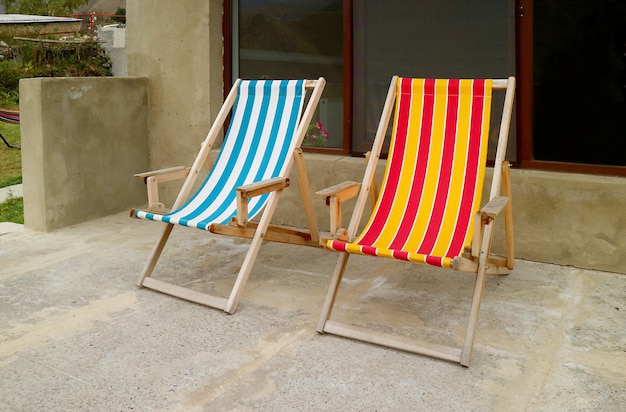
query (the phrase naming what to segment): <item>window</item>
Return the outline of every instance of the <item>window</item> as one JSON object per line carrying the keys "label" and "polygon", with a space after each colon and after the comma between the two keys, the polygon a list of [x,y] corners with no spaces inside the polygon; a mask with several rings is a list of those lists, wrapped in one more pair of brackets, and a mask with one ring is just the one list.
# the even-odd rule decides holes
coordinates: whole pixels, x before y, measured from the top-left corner
{"label": "window", "polygon": [[232,28],[231,47],[233,51],[231,84],[235,77],[250,79],[270,78],[275,79],[304,78],[315,79],[322,76],[326,78],[327,83],[315,119],[303,145],[315,148],[344,149],[343,116],[343,49],[343,2],[339,0],[290,0],[241,0],[231,2]]}
{"label": "window", "polygon": [[[353,81],[353,111],[354,137],[352,147],[353,152],[366,152],[372,144],[391,77],[395,75],[406,77],[471,78],[506,78],[515,74],[515,17],[513,0],[481,2],[461,0],[419,1],[405,0],[353,1],[354,74]],[[509,158],[515,158],[515,148],[514,135],[509,144]],[[495,122],[502,113],[492,113]],[[503,100],[503,93],[493,96]],[[493,140],[497,142],[497,134]]]}
{"label": "window", "polygon": [[519,4],[520,86],[518,101],[520,108],[521,160],[524,167],[587,173],[626,175],[626,75],[625,71],[626,35],[626,0],[600,0],[585,2],[570,0],[521,0]]}
{"label": "window", "polygon": [[[241,0],[230,2],[232,66],[233,77],[247,78],[326,77],[327,83],[317,119],[330,136],[321,147],[342,149],[343,153],[358,154],[368,150],[372,142],[390,79],[394,75],[422,77],[507,77],[515,72],[514,0],[475,3],[462,0],[450,0],[434,2],[418,2],[410,0],[361,1],[343,0]],[[515,143],[510,145],[510,157],[515,157]]]}
{"label": "window", "polygon": [[459,0],[422,1],[408,0],[282,0],[243,0],[227,2],[232,20],[232,67],[233,77],[326,77],[328,82],[317,117],[330,136],[323,146],[312,150],[359,154],[369,149],[377,126],[387,88],[392,75],[423,77],[517,77],[516,108],[507,158],[526,168],[626,176],[626,0],[494,0],[482,2]]}

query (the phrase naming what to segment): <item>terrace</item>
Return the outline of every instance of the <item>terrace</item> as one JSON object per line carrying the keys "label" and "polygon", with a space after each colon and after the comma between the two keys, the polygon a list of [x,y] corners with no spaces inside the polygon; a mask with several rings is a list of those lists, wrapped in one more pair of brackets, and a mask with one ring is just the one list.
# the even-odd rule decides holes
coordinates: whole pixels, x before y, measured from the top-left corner
{"label": "terrace", "polygon": [[[319,249],[278,244],[264,244],[236,314],[232,315],[134,286],[161,224],[130,219],[125,212],[45,233],[6,223],[0,224],[1,294],[0,376],[3,405],[8,410],[308,410],[312,411],[351,410],[620,410],[626,401],[625,381],[626,291],[623,287],[623,275],[520,260],[510,276],[488,277],[471,367],[316,333],[315,326],[337,254]],[[362,302],[349,305],[338,301],[342,318],[357,321],[368,306],[395,331],[450,343],[462,342],[472,279],[466,274],[436,273],[430,268],[354,256],[345,296],[366,294]],[[229,290],[248,242],[212,236],[194,229],[176,229],[156,272],[162,278],[193,285],[195,289],[225,294]],[[399,283],[406,285],[402,294],[389,292]],[[416,328],[406,328],[407,319]],[[363,277],[352,277],[359,270]]]}
{"label": "terrace", "polygon": [[[191,0],[153,5],[135,0],[128,2],[128,77],[99,79],[30,79],[22,82],[20,96],[24,174],[25,226],[0,223],[0,376],[3,405],[8,410],[390,410],[621,410],[626,400],[626,327],[624,275],[626,271],[626,182],[623,178],[519,169],[512,170],[517,267],[509,276],[488,278],[470,367],[315,333],[315,327],[337,255],[320,249],[276,244],[263,245],[235,316],[134,286],[160,228],[160,224],[129,219],[127,209],[145,202],[145,189],[132,173],[190,163],[223,99],[222,2]],[[374,310],[388,330],[451,344],[462,341],[472,278],[465,274],[438,273],[431,268],[353,256],[336,315],[358,323],[366,310]],[[154,275],[201,290],[226,293],[243,258],[247,242],[212,236],[196,230],[176,229]],[[307,153],[306,159],[313,190],[363,175],[363,159]],[[287,193],[276,216],[289,224],[303,223],[297,205]],[[165,188],[163,198],[172,200],[176,189]],[[405,286],[402,294],[390,292],[397,283]],[[501,248],[501,238],[495,237],[494,250]],[[328,212],[318,203],[320,216]]]}

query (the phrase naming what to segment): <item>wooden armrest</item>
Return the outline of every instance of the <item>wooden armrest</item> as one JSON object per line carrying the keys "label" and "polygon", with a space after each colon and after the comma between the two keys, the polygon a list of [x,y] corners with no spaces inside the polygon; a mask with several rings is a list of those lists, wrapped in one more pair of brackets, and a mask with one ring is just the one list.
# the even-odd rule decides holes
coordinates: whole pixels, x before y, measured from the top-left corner
{"label": "wooden armrest", "polygon": [[135,174],[135,177],[143,179],[147,187],[148,197],[148,210],[157,213],[166,213],[165,205],[159,201],[158,184],[174,180],[182,179],[187,177],[191,168],[183,166],[173,167]]}
{"label": "wooden armrest", "polygon": [[356,196],[360,189],[361,184],[357,182],[351,181],[347,181],[335,185],[325,189],[320,190],[315,193],[317,196],[326,198],[326,204],[329,205],[331,197],[335,197],[340,202],[347,200]]}
{"label": "wooden armrest", "polygon": [[273,191],[280,191],[289,186],[290,183],[289,178],[277,177],[241,186],[236,189],[237,210],[236,223],[240,226],[245,226],[248,222],[248,199]]}
{"label": "wooden armrest", "polygon": [[279,178],[273,178],[253,183],[241,186],[236,189],[239,196],[239,192],[244,198],[250,198],[273,191],[281,190],[289,186],[290,183],[289,178],[277,177]]}
{"label": "wooden armrest", "polygon": [[502,211],[509,201],[508,197],[501,196],[497,196],[492,199],[485,205],[481,208],[480,212],[483,217],[487,217],[493,219]]}
{"label": "wooden armrest", "polygon": [[326,205],[330,206],[330,229],[331,235],[336,236],[337,231],[341,228],[341,203],[358,195],[360,190],[361,184],[353,181],[347,181],[316,192],[316,195],[326,199]]}
{"label": "wooden armrest", "polygon": [[164,182],[184,178],[188,175],[191,168],[183,166],[178,166],[174,167],[166,168],[148,172],[138,173],[133,176],[144,179],[145,183],[149,177],[154,177],[160,182]]}

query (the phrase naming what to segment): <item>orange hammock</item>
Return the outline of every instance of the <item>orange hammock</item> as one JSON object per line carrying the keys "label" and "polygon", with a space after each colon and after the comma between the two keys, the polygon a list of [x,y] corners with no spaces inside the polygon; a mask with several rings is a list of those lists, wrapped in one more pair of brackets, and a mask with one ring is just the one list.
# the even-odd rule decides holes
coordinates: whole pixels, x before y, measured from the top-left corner
{"label": "orange hammock", "polygon": [[19,124],[20,120],[19,111],[8,110],[4,109],[0,109],[0,121],[5,122],[11,124]]}

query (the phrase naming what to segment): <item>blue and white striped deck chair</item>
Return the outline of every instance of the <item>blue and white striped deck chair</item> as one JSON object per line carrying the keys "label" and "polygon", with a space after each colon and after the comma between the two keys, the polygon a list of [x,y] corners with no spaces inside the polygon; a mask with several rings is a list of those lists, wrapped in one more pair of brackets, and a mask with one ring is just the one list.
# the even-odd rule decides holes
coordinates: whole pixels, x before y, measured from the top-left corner
{"label": "blue and white striped deck chair", "polygon": [[[300,146],[320,99],[325,83],[323,77],[316,80],[237,80],[234,85],[208,134],[191,169],[173,168],[173,174],[184,173],[187,177],[170,213],[164,214],[132,209],[131,217],[167,223],[138,281],[138,285],[191,301],[234,313],[235,309],[263,240],[319,246],[319,237]],[[253,239],[228,299],[211,295],[155,279],[151,276],[174,225],[187,226],[216,233]],[[289,173],[295,161],[309,227],[309,231],[269,225],[283,189],[289,186]],[[220,133],[229,114],[231,118],[220,152],[206,178],[195,193],[191,193],[196,179],[207,160],[214,143]],[[140,175],[147,181],[156,179],[148,172]],[[313,89],[310,97],[306,103],[306,89]],[[259,217],[258,221],[250,222],[255,216]]]}

